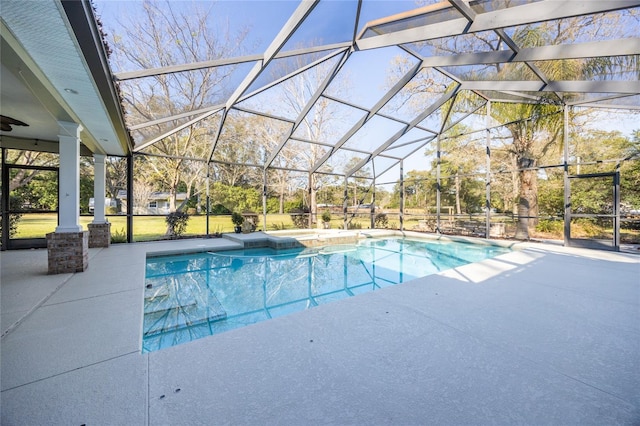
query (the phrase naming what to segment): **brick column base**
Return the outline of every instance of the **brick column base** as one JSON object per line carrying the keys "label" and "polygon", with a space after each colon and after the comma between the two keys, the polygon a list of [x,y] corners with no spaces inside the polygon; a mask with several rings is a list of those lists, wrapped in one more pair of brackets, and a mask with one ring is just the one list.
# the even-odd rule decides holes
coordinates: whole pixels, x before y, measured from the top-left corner
{"label": "brick column base", "polygon": [[89,223],[88,225],[89,235],[89,239],[88,248],[109,247],[111,238],[110,229],[111,223],[103,223],[99,224]]}
{"label": "brick column base", "polygon": [[88,249],[89,231],[83,231],[81,232],[53,232],[46,235],[47,240],[48,258],[48,273],[52,274],[82,272],[88,268]]}

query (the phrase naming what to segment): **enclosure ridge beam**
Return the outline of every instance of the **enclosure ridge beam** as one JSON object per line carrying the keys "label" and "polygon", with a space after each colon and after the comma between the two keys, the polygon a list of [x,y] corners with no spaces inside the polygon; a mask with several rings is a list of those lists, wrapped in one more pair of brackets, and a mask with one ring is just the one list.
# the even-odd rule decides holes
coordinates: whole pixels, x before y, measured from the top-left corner
{"label": "enclosure ridge beam", "polygon": [[206,61],[162,67],[151,68],[142,70],[120,72],[114,74],[114,79],[117,81],[123,81],[175,73],[200,70],[201,69],[232,65],[258,61],[262,59],[262,54],[255,54],[253,55],[243,56],[239,57],[222,59],[217,59]]}
{"label": "enclosure ridge beam", "polygon": [[571,104],[567,105],[574,105],[578,107],[588,107],[604,109],[623,110],[636,111],[640,111],[640,106],[627,105],[611,104],[605,104],[595,103],[587,102],[589,103]]}
{"label": "enclosure ridge beam", "polygon": [[442,56],[431,56],[423,59],[423,68],[434,67],[493,64],[512,62],[548,61],[562,59],[576,59],[589,58],[597,56],[616,56],[637,55],[640,51],[640,38],[626,38],[624,39],[587,42],[568,45],[556,45],[524,48],[516,51],[502,50]]}
{"label": "enclosure ridge beam", "polygon": [[[129,71],[114,74],[114,78],[118,81],[122,81],[160,75],[174,73],[199,70],[200,69],[232,65],[258,61],[263,58],[263,54],[249,55],[231,58],[219,59],[163,67],[151,68],[143,70]],[[337,49],[343,49],[351,46],[351,41],[332,44],[292,50],[278,53],[273,59],[280,59],[299,55],[303,54],[319,52]]]}
{"label": "enclosure ridge beam", "polygon": [[570,1],[560,2],[551,0],[537,2],[483,13],[478,15],[469,29],[469,32],[478,32],[520,25],[531,24],[539,22],[592,14],[640,6],[640,1],[636,0],[579,1]]}
{"label": "enclosure ridge beam", "polygon": [[477,14],[469,27],[469,19],[465,17],[451,19],[445,22],[440,22],[365,38],[361,38],[367,30],[376,25],[369,24],[363,30],[357,41],[357,49],[364,50],[392,46],[451,36],[499,29],[519,25],[532,24],[538,22],[592,14],[640,6],[640,0],[611,0],[599,2],[594,1],[576,2],[560,2],[547,0],[538,2]]}
{"label": "enclosure ridge beam", "polygon": [[[358,50],[366,50],[392,46],[426,40],[458,35],[464,33],[469,21],[465,18],[458,18],[444,22],[436,23],[423,26],[370,37],[364,38],[359,38],[356,43]],[[365,27],[365,30],[370,27]]]}
{"label": "enclosure ridge beam", "polygon": [[397,82],[394,85],[372,108],[367,115],[354,124],[348,132],[335,144],[334,148],[330,150],[312,167],[311,171],[312,173],[318,170],[333,154],[337,150],[343,145],[382,108],[418,73],[421,68],[421,62],[418,62]]}
{"label": "enclosure ridge beam", "polygon": [[636,55],[640,53],[640,38],[626,38],[624,39],[610,40],[587,42],[568,45],[555,45],[543,46],[532,48],[523,48],[516,54],[512,62],[518,62],[541,61],[565,59],[576,59],[606,56],[617,56]]}
{"label": "enclosure ridge beam", "polygon": [[[596,103],[609,100],[627,98],[634,95],[615,94],[617,95],[612,95],[600,97],[595,99],[581,100],[571,102],[567,102],[567,105],[574,106],[583,106],[588,104],[592,105],[596,105]],[[620,108],[632,107],[631,105],[624,107],[626,106],[620,105],[616,106]]]}
{"label": "enclosure ridge beam", "polygon": [[502,50],[498,51],[492,51],[443,56],[431,56],[423,59],[423,68],[445,66],[459,66],[485,64],[493,64],[510,62],[516,55],[515,53],[509,50]]}
{"label": "enclosure ridge beam", "polygon": [[465,90],[498,91],[504,91],[553,92],[603,93],[640,94],[640,82],[636,81],[551,81],[546,85],[538,81],[463,81],[461,89]]}
{"label": "enclosure ridge beam", "polygon": [[546,88],[542,89],[545,91],[566,92],[595,93],[612,93],[635,94],[640,94],[640,81],[550,81]]}

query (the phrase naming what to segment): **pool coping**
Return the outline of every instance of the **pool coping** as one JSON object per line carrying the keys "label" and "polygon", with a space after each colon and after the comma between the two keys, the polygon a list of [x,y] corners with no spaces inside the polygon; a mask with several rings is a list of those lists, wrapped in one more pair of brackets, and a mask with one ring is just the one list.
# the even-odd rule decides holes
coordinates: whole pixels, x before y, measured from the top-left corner
{"label": "pool coping", "polygon": [[146,256],[151,257],[196,253],[200,252],[269,247],[276,250],[283,249],[311,247],[318,247],[326,245],[343,244],[348,244],[369,238],[400,237],[428,240],[455,241],[481,245],[491,245],[515,249],[526,247],[526,243],[503,240],[485,239],[470,237],[428,234],[412,231],[384,230],[317,230],[316,232],[301,233],[297,236],[285,235],[276,231],[244,233],[226,233],[217,239],[227,244],[217,245],[213,248],[207,246],[183,248],[168,248],[160,250],[147,251]]}

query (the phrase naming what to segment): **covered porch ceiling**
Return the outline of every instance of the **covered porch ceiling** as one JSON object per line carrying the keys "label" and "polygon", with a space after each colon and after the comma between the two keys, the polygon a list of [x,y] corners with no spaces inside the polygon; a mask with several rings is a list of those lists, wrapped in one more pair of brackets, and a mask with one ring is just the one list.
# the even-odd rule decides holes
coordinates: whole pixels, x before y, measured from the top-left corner
{"label": "covered porch ceiling", "polygon": [[1,147],[41,151],[58,152],[58,135],[62,132],[58,122],[71,122],[80,124],[84,128],[81,134],[83,154],[126,155],[131,152],[132,143],[126,128],[120,102],[107,60],[104,46],[89,2],[52,0],[32,2],[3,1],[1,8],[1,71],[0,75],[2,128],[0,132]]}

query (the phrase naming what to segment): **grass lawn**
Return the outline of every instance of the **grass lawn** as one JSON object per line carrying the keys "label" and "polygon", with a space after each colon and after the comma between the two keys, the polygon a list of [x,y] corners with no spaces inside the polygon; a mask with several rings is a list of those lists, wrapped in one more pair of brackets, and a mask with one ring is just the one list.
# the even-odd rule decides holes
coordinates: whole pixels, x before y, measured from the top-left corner
{"label": "grass lawn", "polygon": [[[18,224],[17,233],[14,238],[44,238],[47,233],[55,231],[57,224],[57,216],[54,212],[45,214],[23,214]],[[165,216],[134,216],[133,221],[134,241],[144,241],[162,238],[166,232]],[[233,232],[233,226],[230,215],[209,216],[209,233],[213,234],[217,232],[223,233],[228,232]],[[295,229],[289,214],[268,214],[267,219],[267,230],[288,229]],[[199,216],[195,215],[190,217],[185,235],[206,235],[206,216]],[[122,215],[107,216],[107,220],[111,223],[111,236],[121,235],[126,236],[126,216]],[[92,222],[94,216],[80,216],[80,223],[85,230],[87,225]],[[342,220],[336,217],[331,222],[331,228],[342,228]],[[364,228],[368,228],[369,223],[366,219],[353,220]],[[262,229],[262,216],[258,217],[258,229]]]}
{"label": "grass lawn", "polygon": [[[19,222],[17,232],[14,238],[44,238],[47,233],[55,231],[57,224],[57,216],[54,212],[46,214],[23,214]],[[158,240],[166,234],[166,225],[164,216],[133,216],[134,241]],[[209,216],[209,234],[233,232],[233,225],[229,215]],[[289,214],[267,214],[267,230],[288,229],[295,229]],[[185,235],[206,235],[206,216],[194,216],[190,217]],[[111,224],[111,232],[113,238],[121,235],[121,240],[126,239],[126,216],[120,215],[106,217]],[[620,231],[622,243],[640,243],[640,231],[624,229]],[[553,234],[549,233],[532,232],[532,236],[540,238],[563,239],[562,233]],[[352,222],[364,229],[369,228],[369,218],[365,216],[353,218]],[[404,222],[405,229],[410,230],[417,226],[420,216],[413,217],[409,216]],[[343,225],[342,219],[335,214],[330,227],[334,229],[341,229]],[[394,229],[398,227],[399,221],[396,215],[389,215],[388,227]],[[86,230],[88,224],[93,221],[93,216],[80,216],[80,223]],[[262,229],[262,216],[259,216],[258,229]]]}

